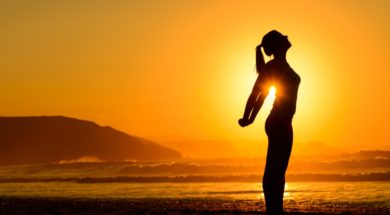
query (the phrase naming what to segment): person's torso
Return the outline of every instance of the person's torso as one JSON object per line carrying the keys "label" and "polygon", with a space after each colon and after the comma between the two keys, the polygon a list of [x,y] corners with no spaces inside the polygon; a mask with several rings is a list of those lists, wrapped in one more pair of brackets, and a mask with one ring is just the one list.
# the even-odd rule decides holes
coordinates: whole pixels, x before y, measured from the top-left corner
{"label": "person's torso", "polygon": [[286,63],[272,62],[268,63],[267,70],[265,73],[266,82],[267,84],[266,88],[267,90],[272,86],[274,86],[276,90],[275,98],[271,112],[270,116],[279,117],[290,117],[292,118],[296,111],[296,104],[299,85],[301,80],[298,74]]}

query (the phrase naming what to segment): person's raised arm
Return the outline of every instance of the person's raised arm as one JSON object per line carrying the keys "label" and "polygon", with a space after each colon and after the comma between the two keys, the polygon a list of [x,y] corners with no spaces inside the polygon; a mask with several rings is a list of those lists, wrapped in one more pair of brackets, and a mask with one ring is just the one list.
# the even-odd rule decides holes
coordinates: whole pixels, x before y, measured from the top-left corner
{"label": "person's raised arm", "polygon": [[261,86],[261,81],[260,77],[259,77],[256,82],[246,104],[244,113],[242,118],[239,120],[239,124],[243,127],[244,127],[252,123],[255,119],[264,101],[265,97],[265,95],[263,91],[262,93]]}
{"label": "person's raised arm", "polygon": [[266,77],[262,77],[264,73],[265,67],[265,63],[263,55],[261,49],[262,45],[261,44],[256,47],[256,69],[259,75],[254,86],[252,91],[247,101],[243,117],[239,120],[239,124],[243,127],[244,127],[252,123],[255,119],[264,101],[265,97],[265,95],[262,89],[263,89],[263,85],[264,79]]}

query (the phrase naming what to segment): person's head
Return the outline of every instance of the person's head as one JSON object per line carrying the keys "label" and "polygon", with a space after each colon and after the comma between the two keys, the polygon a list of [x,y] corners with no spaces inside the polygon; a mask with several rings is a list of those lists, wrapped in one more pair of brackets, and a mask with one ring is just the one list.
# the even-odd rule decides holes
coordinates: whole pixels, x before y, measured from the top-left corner
{"label": "person's head", "polygon": [[272,30],[263,37],[262,40],[261,44],[256,48],[256,67],[257,73],[259,73],[260,74],[263,69],[265,65],[265,61],[261,50],[261,47],[263,47],[265,54],[269,56],[273,55],[275,57],[285,57],[287,50],[291,47],[291,43],[289,42],[288,37],[275,30]]}
{"label": "person's head", "polygon": [[289,42],[288,37],[275,30],[272,30],[263,37],[262,40],[261,46],[263,47],[265,54],[269,56],[273,55],[284,54],[291,47],[291,43]]}

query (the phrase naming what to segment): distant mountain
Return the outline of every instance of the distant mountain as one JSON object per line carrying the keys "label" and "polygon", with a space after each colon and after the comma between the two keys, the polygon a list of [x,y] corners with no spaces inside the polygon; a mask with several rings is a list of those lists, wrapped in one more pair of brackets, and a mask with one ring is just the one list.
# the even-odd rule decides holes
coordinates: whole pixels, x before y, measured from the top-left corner
{"label": "distant mountain", "polygon": [[57,162],[63,160],[75,160],[86,156],[108,161],[139,160],[156,160],[177,159],[181,158],[181,154],[177,151],[158,144],[152,141],[130,135],[107,126],[102,127],[93,122],[59,116],[42,116],[40,117],[0,117],[0,164],[46,163],[47,162]]}

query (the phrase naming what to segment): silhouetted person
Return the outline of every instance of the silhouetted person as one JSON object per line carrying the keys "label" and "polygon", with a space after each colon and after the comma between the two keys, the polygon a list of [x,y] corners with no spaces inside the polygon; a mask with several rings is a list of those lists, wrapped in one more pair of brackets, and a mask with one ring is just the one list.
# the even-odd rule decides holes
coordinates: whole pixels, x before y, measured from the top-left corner
{"label": "silhouetted person", "polygon": [[[266,121],[265,126],[266,133],[268,137],[268,147],[266,163],[263,179],[263,190],[265,199],[267,214],[283,214],[283,197],[285,181],[285,174],[291,153],[293,138],[292,120],[296,110],[296,104],[298,88],[300,83],[300,78],[287,63],[286,56],[286,52],[292,46],[286,36],[277,31],[273,30],[264,36],[261,43],[256,49],[256,68],[258,73],[258,77],[246,104],[245,111],[242,119],[239,120],[239,124],[243,127],[253,123],[272,85],[276,88],[276,97],[271,111]],[[269,56],[273,55],[273,59],[265,64],[261,48],[262,47],[265,53]]]}

